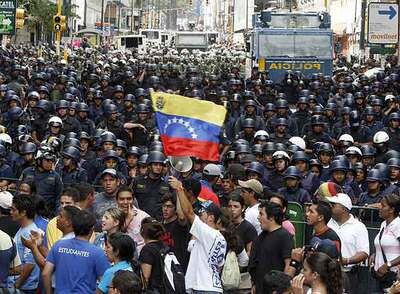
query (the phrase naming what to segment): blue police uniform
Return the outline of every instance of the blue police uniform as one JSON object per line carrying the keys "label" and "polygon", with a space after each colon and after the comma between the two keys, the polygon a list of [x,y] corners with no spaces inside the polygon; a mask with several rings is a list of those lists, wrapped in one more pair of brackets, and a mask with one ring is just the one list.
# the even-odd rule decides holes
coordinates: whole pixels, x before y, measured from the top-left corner
{"label": "blue police uniform", "polygon": [[57,208],[59,204],[59,199],[63,189],[63,184],[60,176],[57,172],[53,171],[40,171],[35,167],[29,167],[23,171],[21,176],[21,180],[25,180],[34,182],[36,187],[37,194],[43,197],[46,202],[48,206],[49,210],[55,213]]}

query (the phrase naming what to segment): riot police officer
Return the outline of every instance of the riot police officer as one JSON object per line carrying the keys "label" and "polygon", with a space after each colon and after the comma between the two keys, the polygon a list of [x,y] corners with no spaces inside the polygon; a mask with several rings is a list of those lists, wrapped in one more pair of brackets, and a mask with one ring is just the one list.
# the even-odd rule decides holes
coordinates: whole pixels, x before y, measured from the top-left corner
{"label": "riot police officer", "polygon": [[24,170],[21,175],[20,180],[25,181],[29,181],[35,183],[37,193],[44,198],[46,203],[49,210],[54,214],[59,204],[59,198],[61,194],[63,188],[63,184],[60,176],[57,172],[53,170],[56,159],[55,155],[51,152],[52,151],[48,149],[44,151],[40,150],[37,152],[36,163],[36,167],[29,167]]}
{"label": "riot police officer", "polygon": [[147,161],[148,166],[149,164],[149,171],[148,175],[139,176],[135,179],[134,184],[134,193],[138,203],[139,207],[146,212],[151,216],[160,219],[161,217],[161,197],[169,191],[168,185],[164,182],[162,177],[164,168],[166,163],[166,159],[163,153],[158,151],[151,151],[148,156]]}
{"label": "riot police officer", "polygon": [[80,152],[78,148],[71,146],[67,146],[62,152],[62,162],[59,162],[56,166],[56,170],[60,175],[62,180],[65,185],[71,185],[77,183],[83,183],[87,182],[87,171],[79,166],[80,158]]}

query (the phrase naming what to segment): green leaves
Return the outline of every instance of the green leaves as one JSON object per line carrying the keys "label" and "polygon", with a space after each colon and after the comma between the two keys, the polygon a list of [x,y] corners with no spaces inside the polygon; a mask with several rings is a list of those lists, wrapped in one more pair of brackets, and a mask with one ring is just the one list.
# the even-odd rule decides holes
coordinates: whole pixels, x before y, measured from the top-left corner
{"label": "green leaves", "polygon": [[[36,29],[38,26],[42,28],[44,34],[48,34],[52,32],[53,28],[53,17],[56,13],[57,9],[56,5],[48,0],[21,0],[19,2],[20,6],[24,6],[27,10],[28,20],[28,26],[32,29]],[[67,17],[79,17],[73,12],[77,5],[69,5],[63,8],[62,14]]]}

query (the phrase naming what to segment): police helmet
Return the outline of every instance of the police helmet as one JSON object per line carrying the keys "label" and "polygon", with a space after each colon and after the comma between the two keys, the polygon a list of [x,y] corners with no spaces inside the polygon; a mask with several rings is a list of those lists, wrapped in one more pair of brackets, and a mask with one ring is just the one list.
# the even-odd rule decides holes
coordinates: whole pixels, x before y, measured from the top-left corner
{"label": "police helmet", "polygon": [[162,152],[158,151],[150,151],[147,160],[147,164],[158,163],[165,164],[166,160],[166,158],[164,154]]}
{"label": "police helmet", "polygon": [[254,162],[250,162],[249,166],[246,168],[246,172],[252,172],[257,173],[261,178],[264,174],[264,168],[262,164],[256,161],[252,161]]}
{"label": "police helmet", "polygon": [[21,155],[32,154],[36,153],[37,149],[37,145],[31,142],[24,142],[19,148],[19,152]]}
{"label": "police helmet", "polygon": [[301,173],[298,169],[297,167],[293,166],[289,166],[286,170],[284,174],[284,177],[285,179],[290,178],[294,178],[300,180],[301,178]]}
{"label": "police helmet", "polygon": [[73,146],[69,146],[65,148],[64,148],[62,152],[62,156],[65,157],[73,159],[75,162],[79,162],[80,158],[80,150],[77,148]]}

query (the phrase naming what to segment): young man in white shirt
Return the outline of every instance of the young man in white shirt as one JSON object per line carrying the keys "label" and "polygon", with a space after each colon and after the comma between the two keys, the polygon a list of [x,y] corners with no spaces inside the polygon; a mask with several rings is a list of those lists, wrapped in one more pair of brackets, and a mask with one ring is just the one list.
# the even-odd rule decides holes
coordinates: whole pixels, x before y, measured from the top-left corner
{"label": "young man in white shirt", "polygon": [[263,194],[263,186],[257,179],[251,179],[246,181],[238,181],[239,185],[241,188],[241,197],[243,198],[244,202],[247,207],[245,211],[245,219],[253,225],[259,235],[262,231],[260,223],[258,219],[259,213],[259,208],[260,202],[258,201],[259,197]]}
{"label": "young man in white shirt", "polygon": [[336,196],[326,198],[332,203],[332,217],[328,224],[329,227],[334,230],[341,240],[341,250],[343,270],[345,275],[345,287],[348,293],[360,293],[359,284],[359,269],[358,264],[367,260],[370,251],[368,233],[366,226],[352,215],[350,213],[352,206],[351,198],[347,195],[339,192]]}
{"label": "young man in white shirt", "polygon": [[181,182],[176,179],[170,176],[169,181],[170,186],[177,192],[177,206],[181,206],[182,211],[186,218],[191,224],[190,232],[195,238],[189,245],[191,254],[185,278],[186,290],[190,293],[223,293],[223,289],[220,274],[221,269],[224,263],[227,247],[227,243],[223,235],[219,232],[221,211],[212,201],[203,202],[199,212],[199,216],[195,215],[193,208],[187,197]]}

